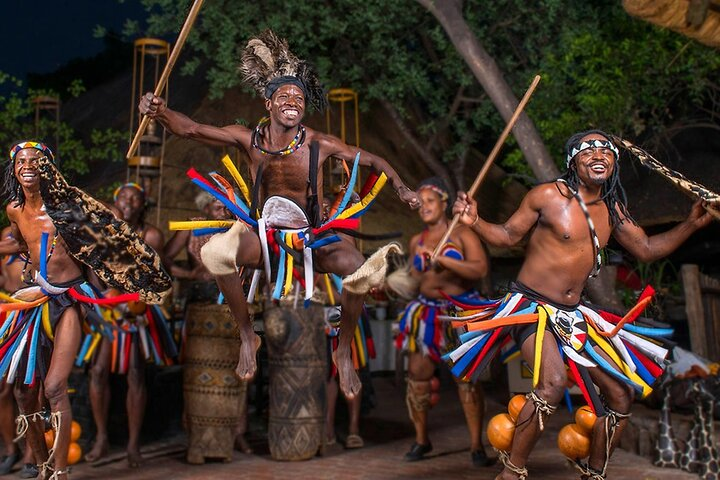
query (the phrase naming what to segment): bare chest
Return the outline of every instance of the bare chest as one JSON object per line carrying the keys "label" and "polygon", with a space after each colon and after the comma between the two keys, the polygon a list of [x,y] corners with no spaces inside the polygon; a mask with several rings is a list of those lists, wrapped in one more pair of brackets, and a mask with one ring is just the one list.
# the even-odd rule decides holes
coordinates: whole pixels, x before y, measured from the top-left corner
{"label": "bare chest", "polygon": [[55,227],[50,218],[43,210],[37,211],[31,211],[27,210],[22,212],[20,216],[16,221],[20,233],[28,247],[30,255],[36,258],[39,254],[42,236],[43,233],[47,233],[50,239],[54,236],[56,231]]}
{"label": "bare chest", "polygon": [[591,224],[602,249],[607,243],[611,232],[608,211],[604,203],[600,202],[591,205],[587,205],[588,215],[584,213],[577,200],[571,198],[569,201],[554,207],[543,213],[540,222],[560,243],[570,246],[592,242]]}
{"label": "bare chest", "polygon": [[286,156],[263,155],[256,159],[259,166],[256,172],[254,182],[260,181],[260,188],[261,200],[275,195],[284,196],[295,200],[302,204],[311,192],[310,185],[310,162],[309,149],[305,145],[296,152]]}

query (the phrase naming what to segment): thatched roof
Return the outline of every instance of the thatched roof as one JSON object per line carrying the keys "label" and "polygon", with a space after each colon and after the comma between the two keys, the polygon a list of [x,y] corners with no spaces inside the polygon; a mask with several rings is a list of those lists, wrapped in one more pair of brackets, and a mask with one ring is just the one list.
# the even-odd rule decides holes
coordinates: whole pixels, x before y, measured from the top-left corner
{"label": "thatched roof", "polygon": [[720,0],[623,0],[623,6],[629,14],[649,22],[675,31],[712,47],[720,47]]}

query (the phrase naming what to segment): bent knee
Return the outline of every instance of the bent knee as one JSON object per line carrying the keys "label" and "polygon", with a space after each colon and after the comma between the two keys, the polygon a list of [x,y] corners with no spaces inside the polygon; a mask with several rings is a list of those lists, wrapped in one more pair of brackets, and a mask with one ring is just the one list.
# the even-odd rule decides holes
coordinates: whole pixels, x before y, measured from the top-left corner
{"label": "bent knee", "polygon": [[629,413],[634,397],[634,393],[631,388],[624,385],[617,385],[617,386],[609,389],[605,392],[603,392],[609,407],[617,412],[625,414],[625,413]]}
{"label": "bent knee", "polygon": [[68,384],[66,379],[61,380],[46,380],[44,387],[45,391],[45,395],[48,400],[52,403],[57,401],[68,395]]}
{"label": "bent knee", "polygon": [[543,380],[535,390],[537,394],[552,405],[558,404],[563,397],[564,391],[567,386],[567,377],[564,372],[554,372],[543,377]]}
{"label": "bent knee", "polygon": [[109,367],[105,365],[101,365],[99,362],[94,365],[89,369],[91,383],[96,386],[100,385],[104,385],[108,382],[109,378]]}

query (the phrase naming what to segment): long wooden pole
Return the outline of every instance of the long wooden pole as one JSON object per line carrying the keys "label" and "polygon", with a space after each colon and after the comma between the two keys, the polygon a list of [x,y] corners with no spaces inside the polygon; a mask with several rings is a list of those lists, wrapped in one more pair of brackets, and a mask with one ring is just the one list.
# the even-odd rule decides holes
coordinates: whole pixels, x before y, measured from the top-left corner
{"label": "long wooden pole", "polygon": [[[204,0],[195,0],[190,10],[176,42],[166,64],[154,91],[154,96],[160,96],[165,87],[171,72],[175,64],[185,42],[190,32]],[[126,158],[132,157],[139,144],[140,138],[144,133],[150,120],[149,116],[143,116],[142,120],[128,150]]]}
{"label": "long wooden pole", "polygon": [[[536,75],[532,82],[497,141],[486,161],[467,193],[468,197],[474,197],[480,185],[485,178],[515,124],[538,84],[541,78],[540,75]],[[431,257],[431,261],[435,259],[449,238],[453,230],[456,226],[460,218],[460,214],[456,214],[447,230],[440,241],[436,246]]]}

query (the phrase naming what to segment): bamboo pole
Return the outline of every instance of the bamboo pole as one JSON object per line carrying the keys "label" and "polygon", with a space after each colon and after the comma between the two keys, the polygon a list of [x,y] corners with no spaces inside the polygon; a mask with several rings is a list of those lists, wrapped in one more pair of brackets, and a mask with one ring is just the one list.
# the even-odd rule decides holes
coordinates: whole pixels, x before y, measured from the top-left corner
{"label": "bamboo pole", "polygon": [[[541,78],[540,75],[536,75],[533,81],[518,105],[515,111],[501,134],[482,168],[467,193],[468,197],[473,197],[476,193],[480,185],[486,176],[515,124],[538,84]],[[434,261],[445,243],[446,243],[459,220],[461,214],[456,214],[447,230],[440,241],[436,246],[431,257],[431,261]]]}
{"label": "bamboo pole", "polygon": [[[170,74],[178,58],[186,39],[190,32],[204,0],[195,0],[190,10],[173,49],[163,71],[159,81],[155,88],[154,95],[159,96],[162,92],[168,80]],[[128,159],[134,154],[138,146],[141,137],[144,133],[150,119],[148,116],[144,116],[133,139],[126,155]]]}

